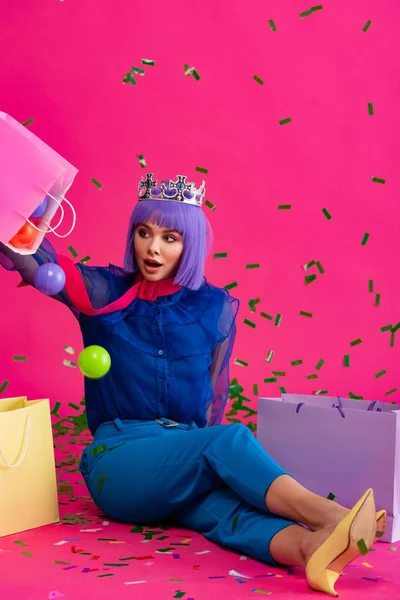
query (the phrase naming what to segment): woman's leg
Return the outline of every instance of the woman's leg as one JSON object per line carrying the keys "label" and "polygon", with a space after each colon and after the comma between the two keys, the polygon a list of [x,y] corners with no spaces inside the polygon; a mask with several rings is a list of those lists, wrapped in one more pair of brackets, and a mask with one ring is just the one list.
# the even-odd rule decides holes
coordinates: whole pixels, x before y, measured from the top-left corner
{"label": "woman's leg", "polygon": [[[112,439],[96,439],[91,448],[85,450],[81,467],[89,490],[97,505],[115,519],[126,521],[147,521],[165,518],[181,509],[206,492],[227,485],[243,500],[263,512],[271,512],[292,521],[298,520],[311,527],[340,520],[336,515],[337,504],[313,495],[291,479],[286,473],[265,451],[247,428],[243,425],[218,426],[187,431],[166,428],[156,423],[146,427],[130,428],[119,424]],[[98,446],[107,448],[98,454]],[[325,505],[331,510],[325,514]],[[294,501],[289,497],[294,494]]]}
{"label": "woman's leg", "polygon": [[329,527],[315,533],[308,530],[291,520],[280,518],[251,506],[226,485],[218,489],[206,493],[175,514],[174,518],[182,526],[200,532],[209,540],[240,553],[249,555],[257,560],[277,566],[299,566],[304,567],[314,551],[323,543],[332,532],[335,527]]}
{"label": "woman's leg", "polygon": [[302,486],[290,476],[285,474],[276,478],[272,483],[265,496],[265,501],[267,509],[274,514],[308,525],[312,530],[316,530],[336,524],[348,514],[349,510],[334,502],[311,492]]}

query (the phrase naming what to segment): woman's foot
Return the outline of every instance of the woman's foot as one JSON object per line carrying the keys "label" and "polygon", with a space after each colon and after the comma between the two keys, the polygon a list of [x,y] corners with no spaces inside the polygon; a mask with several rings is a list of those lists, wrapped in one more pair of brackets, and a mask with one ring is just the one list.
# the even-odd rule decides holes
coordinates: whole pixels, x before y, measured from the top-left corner
{"label": "woman's foot", "polygon": [[356,504],[353,508],[337,526],[330,526],[305,536],[301,543],[301,547],[305,564],[307,580],[311,588],[320,591],[336,596],[335,583],[346,566],[356,558],[368,551],[375,539],[376,523],[375,503],[372,489],[369,489]]}

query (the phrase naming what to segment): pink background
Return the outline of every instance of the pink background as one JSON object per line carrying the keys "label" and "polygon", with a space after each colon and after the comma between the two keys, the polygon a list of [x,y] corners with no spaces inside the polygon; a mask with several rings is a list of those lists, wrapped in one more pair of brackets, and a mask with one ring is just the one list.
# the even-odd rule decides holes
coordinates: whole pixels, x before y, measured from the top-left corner
{"label": "pink background", "polygon": [[[242,300],[235,357],[250,363],[248,368],[233,366],[231,375],[237,377],[255,406],[252,383],[259,383],[260,395],[280,395],[280,385],[290,392],[309,393],[319,389],[346,396],[350,392],[369,398],[399,400],[400,393],[384,394],[399,385],[400,338],[389,348],[390,332],[381,333],[380,327],[400,321],[399,224],[399,74],[398,29],[400,8],[396,0],[364,1],[325,0],[322,9],[301,20],[299,14],[312,5],[302,0],[241,3],[236,0],[214,2],[91,0],[24,0],[3,5],[0,29],[1,75],[0,86],[1,109],[21,122],[34,118],[31,130],[81,170],[68,196],[77,209],[79,223],[71,236],[62,241],[50,236],[59,252],[68,254],[67,247],[72,244],[81,257],[91,254],[91,264],[121,263],[129,215],[135,202],[137,181],[144,172],[136,155],[144,154],[148,169],[165,179],[182,172],[200,182],[196,166],[207,167],[207,198],[218,207],[213,213],[205,207],[216,233],[215,252],[228,252],[228,259],[210,260],[207,270],[211,282],[223,286],[237,280],[239,286],[231,292]],[[32,398],[50,397],[52,405],[59,400],[66,415],[69,402],[80,403],[84,381],[78,370],[63,366],[65,344],[81,350],[79,327],[66,308],[28,288],[17,289],[19,276],[0,271],[0,284],[3,297],[0,344],[0,381],[11,381],[3,396],[26,395]],[[157,61],[134,86],[122,84],[122,79],[132,66],[141,67],[142,57]],[[326,272],[309,285],[304,285],[304,263],[319,260]],[[280,328],[260,316],[260,312],[283,315]],[[276,384],[261,383],[274,370],[287,372]],[[381,306],[374,306],[375,294],[368,293],[368,279],[374,280],[374,292],[381,293]],[[316,380],[307,380],[321,357],[326,361]],[[202,79],[184,76],[184,63],[194,66]],[[248,299],[261,298],[254,315],[248,309]],[[13,362],[13,355],[27,355],[27,363]],[[255,330],[242,323],[245,317],[258,324]],[[93,176],[104,185],[100,192],[90,181]],[[264,360],[270,349],[276,351],[270,365]],[[350,369],[343,366],[343,355],[351,355]],[[260,263],[260,269],[246,270],[247,263]],[[373,102],[375,116],[368,115],[367,102]],[[299,316],[300,309],[314,314],[312,319]],[[385,186],[371,181],[372,176],[387,180]],[[277,210],[280,204],[292,204],[291,211]],[[371,235],[365,247],[360,244],[366,231]],[[329,222],[322,213],[324,206],[333,215]],[[352,348],[349,343],[359,337],[364,343]],[[293,122],[280,127],[279,121],[289,116]],[[369,19],[373,23],[366,33],[361,30]],[[263,87],[253,80],[254,74],[265,81]],[[267,20],[275,21],[277,32],[272,32]],[[305,363],[292,368],[291,362],[300,359]],[[374,376],[384,368],[388,373],[380,378]]]}

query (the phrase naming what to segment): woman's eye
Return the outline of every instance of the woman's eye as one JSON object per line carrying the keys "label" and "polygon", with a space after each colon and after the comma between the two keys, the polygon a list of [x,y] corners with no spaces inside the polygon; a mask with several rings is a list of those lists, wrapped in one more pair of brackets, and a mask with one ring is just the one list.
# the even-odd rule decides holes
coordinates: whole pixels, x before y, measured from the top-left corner
{"label": "woman's eye", "polygon": [[166,235],[165,240],[169,243],[176,241],[176,238],[175,238],[171,236],[167,236]]}
{"label": "woman's eye", "polygon": [[148,234],[149,233],[145,230],[140,230],[139,232],[139,236],[143,238],[145,238]]}

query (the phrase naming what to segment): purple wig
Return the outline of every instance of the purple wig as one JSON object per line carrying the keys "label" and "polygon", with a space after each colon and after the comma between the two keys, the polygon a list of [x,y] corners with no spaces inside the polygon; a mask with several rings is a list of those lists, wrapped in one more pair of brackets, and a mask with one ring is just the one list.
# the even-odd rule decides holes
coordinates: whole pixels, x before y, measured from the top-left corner
{"label": "purple wig", "polygon": [[195,290],[202,285],[204,277],[204,266],[207,255],[211,248],[213,235],[210,223],[200,207],[175,201],[157,200],[142,200],[137,203],[130,218],[124,262],[124,268],[126,272],[135,274],[138,270],[134,252],[134,235],[138,224],[146,222],[170,229],[175,229],[183,234],[183,251],[174,283]]}

